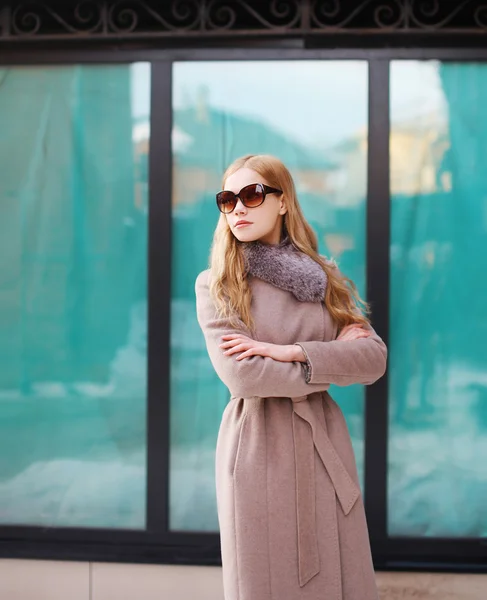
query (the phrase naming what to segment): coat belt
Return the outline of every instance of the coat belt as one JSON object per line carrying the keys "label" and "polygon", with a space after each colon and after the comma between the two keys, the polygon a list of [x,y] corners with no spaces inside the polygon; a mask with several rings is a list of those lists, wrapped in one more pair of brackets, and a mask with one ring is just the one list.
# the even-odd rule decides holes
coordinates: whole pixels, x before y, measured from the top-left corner
{"label": "coat belt", "polygon": [[[298,547],[298,559],[299,581],[301,588],[320,572],[320,565],[316,521],[316,510],[315,477],[314,470],[315,452],[317,452],[332,482],[338,500],[345,515],[349,513],[360,495],[360,490],[351,478],[330,440],[327,431],[319,421],[309,401],[304,398],[293,398],[293,430],[296,471],[296,492]],[[329,509],[336,510],[335,506]],[[335,548],[338,553],[340,548]]]}

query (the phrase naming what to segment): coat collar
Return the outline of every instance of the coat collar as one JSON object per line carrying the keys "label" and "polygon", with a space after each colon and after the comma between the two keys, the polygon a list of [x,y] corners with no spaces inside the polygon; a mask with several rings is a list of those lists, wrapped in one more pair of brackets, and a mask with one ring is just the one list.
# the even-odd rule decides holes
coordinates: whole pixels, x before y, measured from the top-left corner
{"label": "coat collar", "polygon": [[279,288],[292,293],[300,302],[319,302],[324,300],[327,284],[327,276],[321,266],[310,257],[297,249],[286,235],[280,243],[276,245],[265,244],[258,241],[242,243],[247,272]]}

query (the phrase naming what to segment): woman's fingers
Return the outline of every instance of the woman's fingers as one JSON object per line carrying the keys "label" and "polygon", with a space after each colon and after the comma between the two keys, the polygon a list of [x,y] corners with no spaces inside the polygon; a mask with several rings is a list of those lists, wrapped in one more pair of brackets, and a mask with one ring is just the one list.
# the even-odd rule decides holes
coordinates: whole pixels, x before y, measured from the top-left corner
{"label": "woman's fingers", "polygon": [[243,336],[237,336],[233,334],[232,336],[223,336],[223,339],[232,337],[218,346],[223,349],[233,347],[238,344],[255,344],[255,341],[250,339]]}
{"label": "woman's fingers", "polygon": [[351,325],[344,327],[337,338],[337,340],[344,340],[349,339],[350,335],[358,331],[363,331],[360,325]]}
{"label": "woman's fingers", "polygon": [[363,326],[362,325],[357,323],[358,324],[350,324],[346,326],[341,330],[340,335],[344,335],[349,332],[353,330],[363,330]]}
{"label": "woman's fingers", "polygon": [[249,341],[255,341],[250,339],[249,337],[239,334],[226,334],[221,337],[221,339],[226,340],[239,339]]}
{"label": "woman's fingers", "polygon": [[345,327],[344,327],[340,334],[337,338],[337,341],[352,341],[357,339],[368,338],[371,334],[370,330],[364,329],[362,324],[351,324]]}
{"label": "woman's fingers", "polygon": [[350,331],[345,337],[350,340],[351,339],[357,339],[363,337],[367,337],[371,334],[370,333],[366,331],[354,330],[355,331]]}
{"label": "woman's fingers", "polygon": [[219,345],[225,355],[229,356],[234,354],[241,353],[236,359],[240,360],[251,356],[258,355],[266,356],[267,350],[263,345],[248,337],[235,334],[228,334],[221,337],[225,341]]}
{"label": "woman's fingers", "polygon": [[369,337],[372,334],[365,332],[361,333],[358,333],[350,337],[351,340],[357,339],[360,339]]}
{"label": "woman's fingers", "polygon": [[224,351],[224,354],[229,355],[239,352],[243,352],[249,349],[249,347],[250,347],[248,343],[241,343]]}
{"label": "woman's fingers", "polygon": [[253,356],[257,354],[260,354],[258,350],[258,348],[250,348],[237,357],[236,356],[236,360],[241,360],[248,357]]}
{"label": "woman's fingers", "polygon": [[245,341],[238,338],[237,338],[229,341],[227,341],[221,344],[220,345],[221,348],[229,348],[234,346],[235,344],[242,343]]}
{"label": "woman's fingers", "polygon": [[337,338],[338,341],[351,341],[370,337],[371,333],[371,332],[367,331],[363,330],[365,331],[353,331],[348,333],[342,337],[341,338]]}
{"label": "woman's fingers", "polygon": [[248,337],[235,334],[229,334],[221,337],[225,341],[218,346],[223,350],[229,348],[233,348],[238,345],[245,344],[247,345],[246,348],[250,347],[251,345],[256,343],[255,341]]}
{"label": "woman's fingers", "polygon": [[244,353],[236,358],[239,360],[243,358],[257,354],[261,354],[264,355],[264,349],[257,346],[255,341],[247,338],[234,337],[236,338],[225,342],[219,345],[224,354],[228,356],[239,353]]}

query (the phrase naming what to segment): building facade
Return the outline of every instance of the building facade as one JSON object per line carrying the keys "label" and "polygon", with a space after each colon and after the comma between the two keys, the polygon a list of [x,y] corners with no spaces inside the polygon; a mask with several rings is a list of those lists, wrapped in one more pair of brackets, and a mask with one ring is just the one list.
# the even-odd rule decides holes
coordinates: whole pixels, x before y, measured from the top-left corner
{"label": "building facade", "polygon": [[47,0],[34,3],[0,3],[0,530],[0,554],[6,558],[40,558],[217,566],[220,560],[213,473],[214,445],[227,392],[211,368],[195,316],[194,279],[206,265],[217,214],[214,198],[226,165],[245,153],[271,153],[282,159],[292,172],[305,215],[317,233],[321,252],[335,259],[371,304],[374,324],[390,348],[388,375],[367,390],[357,386],[332,391],[347,417],[361,477],[376,569],[487,570],[487,354],[485,350],[487,243],[487,7],[481,2],[415,2],[411,0],[353,2],[150,1],[59,3]]}

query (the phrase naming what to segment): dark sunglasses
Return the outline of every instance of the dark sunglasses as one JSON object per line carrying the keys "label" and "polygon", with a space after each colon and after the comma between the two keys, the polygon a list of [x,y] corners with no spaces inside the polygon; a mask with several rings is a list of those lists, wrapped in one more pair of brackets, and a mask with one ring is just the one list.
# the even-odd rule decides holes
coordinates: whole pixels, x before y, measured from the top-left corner
{"label": "dark sunglasses", "polygon": [[263,184],[258,183],[248,185],[242,188],[238,194],[225,190],[216,194],[216,200],[218,208],[222,213],[229,214],[234,210],[237,204],[238,198],[242,201],[243,205],[249,208],[255,208],[261,205],[264,201],[267,194],[277,193],[282,195],[282,191]]}

